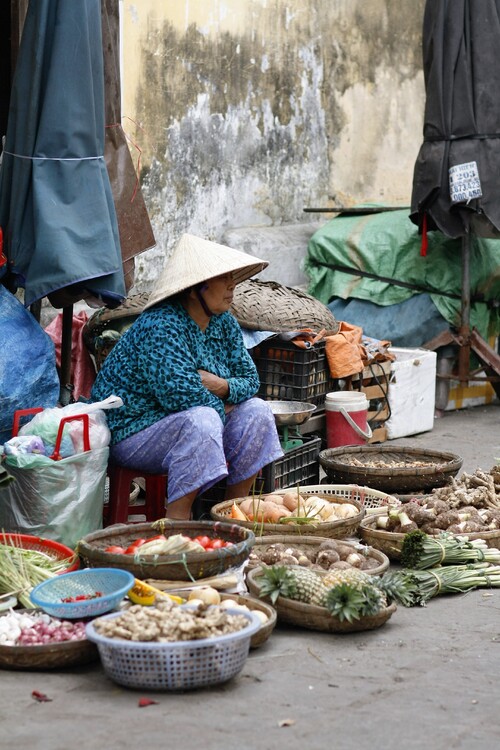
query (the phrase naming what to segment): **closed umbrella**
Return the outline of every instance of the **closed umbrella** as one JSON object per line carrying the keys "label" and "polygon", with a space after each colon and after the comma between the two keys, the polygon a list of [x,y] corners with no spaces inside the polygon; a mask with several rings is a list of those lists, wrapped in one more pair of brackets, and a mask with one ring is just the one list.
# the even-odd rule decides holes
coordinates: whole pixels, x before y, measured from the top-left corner
{"label": "closed umbrella", "polygon": [[31,0],[27,12],[13,82],[7,130],[0,174],[0,223],[4,236],[4,252],[8,261],[0,268],[10,288],[25,288],[25,306],[65,289],[70,299],[96,298],[104,304],[118,305],[126,295],[117,220],[112,192],[104,158],[104,80],[100,0]]}
{"label": "closed umbrella", "polygon": [[[450,333],[449,340],[459,345],[459,377],[463,382],[469,379],[469,357],[471,349],[482,362],[495,388],[499,391],[500,359],[494,351],[469,325],[470,301],[470,247],[473,236],[500,237],[500,72],[500,0],[426,0],[423,23],[423,59],[426,94],[423,141],[415,164],[411,205],[411,218],[421,229],[425,240],[427,230],[438,230],[450,237],[462,237],[462,317],[460,331],[456,334]],[[496,283],[500,284],[500,270]]]}

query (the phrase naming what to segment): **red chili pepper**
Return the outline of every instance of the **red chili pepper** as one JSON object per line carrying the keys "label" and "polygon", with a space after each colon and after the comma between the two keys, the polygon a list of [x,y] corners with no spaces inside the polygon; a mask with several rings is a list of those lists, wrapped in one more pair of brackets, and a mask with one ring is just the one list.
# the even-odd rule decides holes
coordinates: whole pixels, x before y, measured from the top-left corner
{"label": "red chili pepper", "polygon": [[67,597],[61,600],[64,603],[72,603],[82,601],[95,599],[103,596],[102,592],[98,591],[91,594],[84,594],[73,596]]}

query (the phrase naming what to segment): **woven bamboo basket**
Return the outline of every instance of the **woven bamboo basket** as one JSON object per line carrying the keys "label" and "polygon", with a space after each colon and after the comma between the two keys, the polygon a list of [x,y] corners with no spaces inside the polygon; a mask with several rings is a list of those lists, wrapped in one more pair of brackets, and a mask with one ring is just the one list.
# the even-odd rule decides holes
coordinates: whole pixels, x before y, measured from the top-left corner
{"label": "woven bamboo basket", "polygon": [[[205,521],[170,521],[164,518],[164,531],[160,531],[150,523],[118,524],[85,536],[78,544],[77,551],[84,566],[91,567],[115,567],[130,571],[136,578],[185,581],[221,575],[230,568],[238,567],[247,559],[255,540],[253,532],[233,523],[221,523]],[[117,554],[105,552],[106,547],[114,545],[126,547],[140,537],[147,539],[157,536],[161,532],[167,536],[180,533],[193,538],[199,535],[207,535],[212,538],[219,537],[226,541],[233,542],[231,546],[212,551],[190,552],[177,555],[141,555],[140,547],[135,555]]]}
{"label": "woven bamboo basket", "polygon": [[[405,493],[426,490],[446,485],[452,477],[456,475],[462,466],[463,460],[460,456],[450,453],[418,448],[371,445],[365,445],[327,449],[320,452],[319,460],[329,482],[351,482],[367,485],[383,492]],[[372,466],[374,462],[386,463],[386,466]]]}
{"label": "woven bamboo basket", "polygon": [[[95,661],[99,658],[97,646],[85,638],[81,640],[39,645],[30,645],[14,646],[0,645],[0,668],[15,670],[42,670],[61,669],[66,667],[82,665]],[[22,608],[16,612],[23,612]],[[35,612],[32,608],[31,613]]]}
{"label": "woven bamboo basket", "polygon": [[[252,551],[257,553],[266,551],[273,544],[280,543],[292,546],[306,552],[319,548],[324,538],[303,536],[299,538],[295,535],[283,536],[276,536],[257,537],[254,545]],[[378,563],[376,567],[364,570],[364,572],[370,575],[380,575],[388,569],[390,563],[389,559],[384,553],[379,550],[369,546],[363,545],[363,554],[374,558]],[[244,571],[248,572],[253,569],[261,567],[266,564],[249,561]],[[342,540],[342,544],[352,547],[353,551],[358,551],[361,545],[357,542]],[[321,574],[326,574],[327,571],[314,569]]]}
{"label": "woven bamboo basket", "polygon": [[314,297],[299,289],[284,286],[274,281],[263,281],[256,279],[249,279],[238,284],[235,288],[231,311],[242,327],[257,330],[268,330],[276,332],[287,332],[307,327],[319,330],[326,329],[329,334],[336,334],[340,326],[328,307]]}
{"label": "woven bamboo basket", "polygon": [[[351,623],[347,621],[342,621],[330,614],[326,608],[302,603],[279,596],[275,604],[278,621],[311,630],[335,633],[348,633],[364,631],[378,628],[385,624],[396,610],[396,605],[392,604],[380,611],[377,615],[364,617]],[[259,579],[261,571],[259,567],[249,572],[247,579],[248,588],[253,596],[258,597],[260,592]]]}
{"label": "woven bamboo basket", "polygon": [[[358,532],[361,538],[365,543],[386,554],[390,560],[399,561],[401,558],[401,552],[405,534],[401,533],[387,531],[376,528],[377,515],[365,517],[361,523]],[[500,530],[493,531],[476,532],[465,535],[469,540],[482,539],[486,542],[487,546],[493,548],[500,548]]]}
{"label": "woven bamboo basket", "polygon": [[260,629],[252,636],[250,644],[251,649],[257,648],[267,641],[271,635],[277,623],[277,614],[275,608],[262,600],[249,595],[241,594],[227,594],[221,593],[220,596],[222,601],[229,599],[241,605],[245,605],[251,610],[259,610],[267,615],[268,621],[262,625]]}
{"label": "woven bamboo basket", "polygon": [[[237,506],[247,498],[242,498],[222,502],[212,506],[211,515],[214,520],[221,522],[226,522],[230,521],[252,531],[258,536],[277,535],[287,535],[294,534],[308,536],[318,536],[326,538],[344,538],[355,534],[361,521],[365,514],[365,510],[360,501],[356,497],[355,492],[347,492],[345,496],[328,491],[321,485],[317,487],[299,487],[300,494],[306,498],[312,495],[316,495],[332,502],[345,503],[351,503],[359,509],[359,513],[351,518],[331,522],[287,523],[280,524],[245,521],[231,518],[231,508],[234,502]],[[278,491],[272,494],[284,494],[291,491],[286,489]]]}

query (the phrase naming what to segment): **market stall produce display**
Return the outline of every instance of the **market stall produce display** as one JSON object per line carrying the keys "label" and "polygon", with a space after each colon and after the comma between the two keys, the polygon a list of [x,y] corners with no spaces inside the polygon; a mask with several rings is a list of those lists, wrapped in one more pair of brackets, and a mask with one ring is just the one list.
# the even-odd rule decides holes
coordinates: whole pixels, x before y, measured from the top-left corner
{"label": "market stall produce display", "polygon": [[344,538],[355,533],[365,513],[360,497],[365,488],[347,486],[334,491],[326,487],[299,487],[292,489],[278,491],[264,495],[256,495],[218,503],[211,508],[211,517],[217,521],[232,521],[237,524],[252,530],[258,535],[281,534],[304,534],[334,538]]}
{"label": "market stall produce display", "polygon": [[21,610],[8,611],[0,617],[0,668],[20,670],[47,670],[80,665],[96,660],[98,653],[96,645],[87,640],[84,622],[70,622],[54,618],[38,610]]}
{"label": "market stall produce display", "polygon": [[33,606],[30,597],[33,587],[50,578],[75,570],[79,564],[75,554],[71,549],[57,542],[29,535],[11,534],[1,533],[0,538],[0,596],[5,597],[14,595],[22,606],[29,608]]}
{"label": "market stall produce display", "polygon": [[134,576],[127,571],[110,568],[92,568],[72,572],[45,581],[34,588],[31,592],[30,597],[34,607],[38,607],[48,614],[57,617],[75,619],[94,617],[108,612],[116,608],[134,584]]}
{"label": "market stall produce display", "polygon": [[387,556],[378,550],[354,541],[330,539],[323,539],[319,537],[307,536],[284,535],[278,536],[259,537],[251,551],[246,570],[262,565],[299,565],[322,572],[332,569],[348,569],[352,567],[364,570],[372,575],[379,575],[389,567],[389,560]]}
{"label": "market stall produce display", "polygon": [[257,568],[249,572],[247,579],[249,589],[252,594],[270,601],[276,609],[278,621],[313,630],[335,633],[355,632],[374,629],[383,626],[396,610],[396,606],[393,601],[389,601],[377,582],[379,578],[370,576],[360,571],[336,571],[329,574],[333,577],[329,580],[307,569],[276,566],[267,568]]}
{"label": "market stall produce display", "polygon": [[365,446],[348,446],[326,449],[320,452],[319,459],[329,481],[334,482],[357,483],[370,486],[381,491],[398,493],[422,491],[447,484],[449,480],[457,474],[463,463],[462,458],[452,453],[412,447],[396,447],[389,445],[367,445]]}
{"label": "market stall produce display", "polygon": [[[221,575],[231,568],[238,567],[247,559],[255,539],[253,532],[233,523],[215,523],[207,521],[172,521],[167,518],[151,523],[120,524],[89,534],[80,541],[77,548],[82,563],[90,567],[102,566],[120,568],[130,571],[136,578],[145,579],[187,581]],[[128,554],[127,549],[136,546]]]}
{"label": "market stall produce display", "polygon": [[399,509],[393,509],[362,520],[359,530],[361,538],[368,544],[384,552],[392,559],[399,560],[405,534],[418,529],[435,536],[445,531],[455,535],[465,535],[469,540],[483,539],[490,548],[500,546],[500,474],[499,467],[495,465],[488,473],[478,469],[473,475],[465,473],[458,479],[453,479],[447,486],[434,489],[430,495],[404,503]]}
{"label": "market stall produce display", "polygon": [[248,655],[251,637],[258,631],[262,623],[258,616],[249,611],[225,609],[215,606],[191,607],[187,605],[180,606],[164,601],[153,607],[142,607],[137,605],[122,613],[114,613],[95,620],[87,625],[87,637],[97,645],[104,670],[112,680],[127,687],[166,690],[186,690],[222,683],[237,675],[243,667]]}

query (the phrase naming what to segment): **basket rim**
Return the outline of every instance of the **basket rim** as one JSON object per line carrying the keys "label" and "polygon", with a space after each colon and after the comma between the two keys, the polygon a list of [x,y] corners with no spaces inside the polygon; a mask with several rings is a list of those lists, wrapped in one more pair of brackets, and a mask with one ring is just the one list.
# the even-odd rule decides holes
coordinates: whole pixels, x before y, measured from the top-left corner
{"label": "basket rim", "polygon": [[[388,475],[407,476],[423,476],[441,473],[449,473],[458,471],[463,466],[463,458],[456,454],[450,452],[412,447],[368,445],[366,446],[347,446],[336,448],[327,448],[319,452],[318,460],[325,471],[332,470],[339,470],[345,473],[378,477],[384,477]],[[371,467],[367,465],[355,466],[335,458],[345,455],[360,454],[383,454],[392,453],[443,459],[441,463],[432,463],[427,467]]]}
{"label": "basket rim", "polygon": [[[397,501],[395,497],[389,493],[366,486],[353,483],[345,484],[332,484],[306,485],[300,488],[301,492],[303,491],[314,494],[322,494],[333,495],[344,490],[350,492],[359,491],[360,496],[367,495],[372,496],[377,499],[389,499]],[[296,488],[289,488],[272,491],[274,492],[266,494],[284,494]],[[363,505],[363,499],[358,501]]]}
{"label": "basket rim", "polygon": [[[99,634],[94,627],[94,623],[98,620],[107,620],[114,619],[123,614],[123,611],[114,612],[104,615],[95,618],[85,626],[87,639],[95,644],[119,648],[130,647],[148,650],[161,650],[204,647],[246,638],[250,638],[259,630],[263,623],[252,611],[247,612],[231,608],[224,610],[230,614],[245,616],[250,621],[247,626],[238,631],[208,638],[194,640],[154,642],[150,641],[133,641],[120,638],[110,638]],[[190,605],[186,604],[178,605],[180,609],[188,609]]]}
{"label": "basket rim", "polygon": [[[247,528],[235,523],[227,523],[215,521],[169,521],[163,534],[169,529],[175,532],[181,533],[181,529],[187,529],[227,533],[228,535],[239,534],[245,536],[228,547],[206,551],[202,550],[182,553],[182,558],[186,563],[195,562],[204,562],[208,563],[224,558],[236,557],[247,549],[251,548],[255,541],[255,534],[251,528]],[[78,543],[78,550],[80,554],[87,552],[98,553],[113,561],[120,561],[125,557],[133,563],[156,566],[179,562],[179,554],[163,555],[141,555],[139,546],[137,555],[126,555],[107,552],[103,549],[93,546],[92,543],[110,536],[128,532],[140,534],[141,532],[148,531],[158,534],[158,529],[154,529],[151,522],[132,524],[116,524],[91,533],[82,538]]]}
{"label": "basket rim", "polygon": [[[7,543],[11,542],[17,547],[23,549],[41,549],[52,556],[54,560],[61,561],[67,559],[75,558],[75,562],[66,569],[62,574],[76,571],[79,566],[78,558],[74,550],[67,546],[57,541],[33,535],[24,534],[15,532],[0,532],[0,543]],[[16,540],[19,540],[20,544],[15,544]]]}

